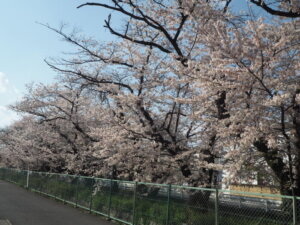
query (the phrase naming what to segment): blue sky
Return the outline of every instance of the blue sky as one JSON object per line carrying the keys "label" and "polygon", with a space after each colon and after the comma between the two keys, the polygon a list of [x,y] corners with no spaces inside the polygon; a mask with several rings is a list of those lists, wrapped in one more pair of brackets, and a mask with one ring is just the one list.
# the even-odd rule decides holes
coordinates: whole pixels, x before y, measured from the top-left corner
{"label": "blue sky", "polygon": [[26,92],[25,84],[33,82],[39,82],[48,83],[54,80],[56,74],[42,61],[46,58],[60,56],[62,52],[70,51],[71,49],[64,41],[63,43],[58,35],[37,23],[47,23],[54,27],[58,27],[63,23],[69,24],[70,29],[77,27],[87,35],[92,36],[100,40],[106,40],[111,38],[109,32],[103,29],[103,22],[109,12],[97,7],[88,7],[76,9],[78,5],[85,2],[80,0],[2,0],[0,10],[0,111],[0,128],[10,123],[12,119],[16,117],[13,113],[8,111],[6,106],[14,102]]}
{"label": "blue sky", "polygon": [[[13,103],[21,97],[26,91],[26,84],[34,82],[48,83],[54,80],[56,74],[42,61],[46,58],[60,56],[62,52],[66,52],[71,51],[71,47],[61,41],[60,36],[37,23],[48,24],[53,27],[58,27],[63,23],[69,24],[70,29],[77,26],[85,35],[92,36],[98,40],[111,40],[112,37],[108,31],[103,28],[104,20],[111,11],[104,10],[98,7],[86,7],[79,9],[75,8],[86,1],[82,0],[2,0],[0,10],[0,112],[0,127],[8,125],[16,118],[16,114],[8,110],[6,106]],[[238,3],[236,10],[242,9],[240,1],[244,4],[246,0],[236,0],[233,2]]]}

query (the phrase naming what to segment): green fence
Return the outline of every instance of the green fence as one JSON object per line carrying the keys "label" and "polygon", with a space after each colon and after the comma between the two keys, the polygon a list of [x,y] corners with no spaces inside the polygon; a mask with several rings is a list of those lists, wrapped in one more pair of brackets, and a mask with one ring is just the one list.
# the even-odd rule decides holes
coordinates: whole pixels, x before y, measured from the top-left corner
{"label": "green fence", "polygon": [[130,225],[240,225],[300,225],[300,198],[288,196],[264,194],[258,194],[224,190],[200,188],[181,186],[125,181],[49,173],[26,171],[0,168],[0,179],[15,183],[23,187],[26,187],[32,190],[84,209]]}

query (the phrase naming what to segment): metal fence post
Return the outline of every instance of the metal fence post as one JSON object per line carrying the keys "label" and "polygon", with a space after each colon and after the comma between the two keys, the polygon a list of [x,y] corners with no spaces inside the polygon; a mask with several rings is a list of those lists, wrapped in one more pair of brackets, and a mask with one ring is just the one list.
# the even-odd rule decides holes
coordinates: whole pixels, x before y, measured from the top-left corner
{"label": "metal fence post", "polygon": [[267,213],[268,211],[268,201],[269,200],[265,199],[265,209]]}
{"label": "metal fence post", "polygon": [[78,192],[79,186],[79,178],[81,177],[77,176],[76,185],[76,194],[75,205],[76,209],[78,207],[78,203],[79,193],[78,194],[79,190]]}
{"label": "metal fence post", "polygon": [[29,172],[29,167],[27,168],[27,172],[26,185],[27,190],[29,187],[29,174],[30,170]]}
{"label": "metal fence post", "polygon": [[134,225],[135,223],[135,219],[136,209],[136,205],[137,191],[137,187],[138,183],[136,182],[135,181],[134,188],[134,194],[133,198],[134,196],[133,201],[133,208],[132,223]]}
{"label": "metal fence post", "polygon": [[110,219],[110,218],[111,214],[110,216],[111,212],[111,207],[112,193],[112,184],[113,182],[111,178],[110,180],[110,184],[109,199],[108,214],[108,219]]}
{"label": "metal fence post", "polygon": [[68,186],[63,183],[65,183],[65,179],[66,175],[64,173],[62,178],[63,180],[62,184],[63,182],[62,187],[63,192],[62,195],[63,203],[66,204],[67,189],[64,187],[66,187]]}
{"label": "metal fence post", "polygon": [[170,213],[170,203],[171,189],[171,184],[168,185],[167,201],[167,210],[166,221],[166,225],[170,224],[169,223]]}
{"label": "metal fence post", "polygon": [[91,184],[91,189],[90,202],[89,212],[91,213],[92,209],[93,195],[93,189]]}
{"label": "metal fence post", "polygon": [[2,173],[3,171],[2,176],[2,180],[4,180],[5,182],[6,178],[6,169],[4,168],[2,168]]}
{"label": "metal fence post", "polygon": [[297,225],[297,218],[298,220],[297,215],[297,200],[295,196],[293,196],[293,225]]}
{"label": "metal fence post", "polygon": [[56,174],[56,176],[55,183],[56,181],[55,186],[55,195],[54,195],[56,200],[57,200],[61,197],[60,194],[60,185],[59,178],[59,174]]}
{"label": "metal fence post", "polygon": [[215,194],[215,225],[218,225],[219,223],[219,192],[217,188],[216,187]]}

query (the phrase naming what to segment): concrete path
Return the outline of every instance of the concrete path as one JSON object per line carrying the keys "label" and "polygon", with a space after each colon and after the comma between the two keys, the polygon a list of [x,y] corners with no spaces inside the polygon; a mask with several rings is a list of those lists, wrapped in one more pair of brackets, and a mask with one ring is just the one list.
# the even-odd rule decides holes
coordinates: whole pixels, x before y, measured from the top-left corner
{"label": "concrete path", "polygon": [[24,189],[13,184],[1,181],[0,182],[0,221],[7,220],[13,225],[111,225],[113,224],[98,216],[88,214],[88,213],[64,204]]}

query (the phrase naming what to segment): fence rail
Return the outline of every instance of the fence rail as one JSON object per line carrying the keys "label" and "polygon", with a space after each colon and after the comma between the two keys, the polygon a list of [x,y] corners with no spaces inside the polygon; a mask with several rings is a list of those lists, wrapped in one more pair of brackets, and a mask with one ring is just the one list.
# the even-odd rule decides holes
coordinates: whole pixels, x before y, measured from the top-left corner
{"label": "fence rail", "polygon": [[300,198],[278,195],[248,193],[244,192],[170,185],[125,181],[59,174],[0,168],[0,179],[15,183],[19,185],[62,201],[120,222],[131,225],[228,225],[300,225]]}

